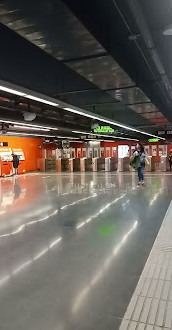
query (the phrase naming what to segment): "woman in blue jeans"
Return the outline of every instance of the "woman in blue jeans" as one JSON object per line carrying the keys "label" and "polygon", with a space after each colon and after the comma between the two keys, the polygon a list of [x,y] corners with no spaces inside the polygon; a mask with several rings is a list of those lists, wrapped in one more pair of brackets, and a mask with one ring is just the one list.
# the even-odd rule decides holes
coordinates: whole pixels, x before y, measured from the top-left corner
{"label": "woman in blue jeans", "polygon": [[142,144],[140,143],[139,142],[136,146],[136,151],[134,153],[135,157],[138,157],[139,164],[137,168],[138,173],[138,177],[139,181],[138,185],[145,185],[144,178],[145,161],[148,156]]}

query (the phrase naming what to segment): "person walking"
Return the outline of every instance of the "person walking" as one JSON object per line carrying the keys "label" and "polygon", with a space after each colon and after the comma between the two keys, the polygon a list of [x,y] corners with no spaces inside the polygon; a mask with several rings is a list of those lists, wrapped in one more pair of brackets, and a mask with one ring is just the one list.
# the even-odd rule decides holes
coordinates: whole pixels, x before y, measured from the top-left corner
{"label": "person walking", "polygon": [[138,185],[145,185],[144,178],[144,172],[146,160],[148,156],[142,144],[141,143],[137,143],[135,150],[131,158],[130,165],[132,166],[137,170],[138,174],[138,178],[139,180]]}
{"label": "person walking", "polygon": [[172,153],[170,151],[168,159],[169,160],[170,170],[171,172],[172,168]]}
{"label": "person walking", "polygon": [[13,161],[14,174],[17,175],[18,175],[18,169],[19,163],[19,159],[17,155],[13,154],[12,157],[13,155],[13,159],[12,163]]}

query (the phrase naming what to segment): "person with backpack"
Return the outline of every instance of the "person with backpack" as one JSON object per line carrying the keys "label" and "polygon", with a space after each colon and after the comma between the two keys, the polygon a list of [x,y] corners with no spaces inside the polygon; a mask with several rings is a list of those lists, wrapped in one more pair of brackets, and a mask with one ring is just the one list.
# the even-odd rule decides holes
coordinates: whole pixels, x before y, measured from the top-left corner
{"label": "person with backpack", "polygon": [[142,144],[141,143],[137,143],[135,150],[132,156],[130,161],[130,165],[136,169],[138,173],[138,178],[139,180],[138,185],[145,185],[144,178],[144,172],[146,160],[148,156]]}

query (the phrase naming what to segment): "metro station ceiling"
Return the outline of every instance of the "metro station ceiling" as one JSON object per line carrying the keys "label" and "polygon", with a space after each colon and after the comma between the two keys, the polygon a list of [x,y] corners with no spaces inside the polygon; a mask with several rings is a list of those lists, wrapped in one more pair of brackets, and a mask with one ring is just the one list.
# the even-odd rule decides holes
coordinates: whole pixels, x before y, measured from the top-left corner
{"label": "metro station ceiling", "polygon": [[[47,84],[47,94],[56,97],[61,100],[82,108],[136,127],[143,127],[150,132],[155,132],[160,128],[170,126],[172,121],[172,115],[170,111],[170,99],[157,72],[141,37],[137,39],[142,52],[138,52],[135,42],[128,40],[129,33],[127,31],[123,20],[118,9],[122,6],[126,21],[135,34],[141,35],[139,29],[135,22],[131,12],[124,2],[111,0],[107,3],[102,1],[66,1],[54,0],[44,1],[0,0],[0,22],[19,35],[18,44],[24,44],[23,37],[43,51],[39,53],[41,59],[45,58],[44,52],[50,55],[45,62],[51,72],[59,72],[58,79],[55,75],[52,86]],[[150,26],[151,16],[148,12],[150,1],[139,1],[143,8],[146,19]],[[33,85],[38,91],[46,93],[45,83],[39,84],[30,79],[29,84],[26,78],[29,89]],[[36,51],[27,44],[27,53],[36,54]],[[154,81],[150,75],[149,68],[148,63],[154,73]],[[152,34],[159,24],[157,19],[157,25],[150,27]],[[47,76],[51,75],[46,66]],[[161,51],[167,47],[162,44]],[[157,4],[156,0],[151,2]],[[152,10],[155,9],[151,3]],[[51,57],[55,59],[54,63]]]}

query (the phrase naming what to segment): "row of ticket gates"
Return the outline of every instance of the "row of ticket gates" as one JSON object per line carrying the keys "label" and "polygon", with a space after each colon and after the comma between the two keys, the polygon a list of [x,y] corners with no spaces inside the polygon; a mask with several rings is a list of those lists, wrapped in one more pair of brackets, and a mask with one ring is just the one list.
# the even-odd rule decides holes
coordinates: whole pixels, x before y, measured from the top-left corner
{"label": "row of ticket gates", "polygon": [[0,147],[0,176],[2,177],[11,176],[14,174],[13,163],[13,154],[17,155],[20,162],[20,164],[18,168],[18,172],[19,174],[23,174],[26,172],[25,167],[25,158],[24,153],[22,149],[16,149]]}
{"label": "row of ticket gates", "polygon": [[[119,170],[117,171],[121,172],[128,171],[133,171],[129,164],[131,159],[128,157],[121,158],[113,157],[106,157],[108,158],[100,157],[95,158],[68,158],[62,159],[64,158],[54,159],[43,159],[39,162],[40,164],[40,171],[46,171],[69,172],[79,172],[94,171],[92,172],[103,171],[110,172]],[[168,165],[168,160],[166,156],[161,156],[159,161],[156,161],[156,157],[150,156],[149,159],[149,164],[147,164],[145,170],[149,172],[154,171],[160,171],[164,172],[169,170]]]}

